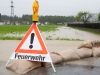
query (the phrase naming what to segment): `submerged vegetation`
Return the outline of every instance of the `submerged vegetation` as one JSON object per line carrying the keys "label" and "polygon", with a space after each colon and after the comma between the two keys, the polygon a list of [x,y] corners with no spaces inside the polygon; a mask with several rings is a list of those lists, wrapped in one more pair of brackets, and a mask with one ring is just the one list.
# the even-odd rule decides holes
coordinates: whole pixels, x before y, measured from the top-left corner
{"label": "submerged vegetation", "polygon": [[[14,25],[0,25],[0,40],[21,40],[30,27],[30,25],[16,25],[18,26]],[[42,32],[51,32],[52,30],[52,33],[57,30],[58,30],[59,26],[60,27],[62,26],[52,25],[42,25],[44,26],[39,25],[38,27],[41,33]],[[49,40],[62,40],[75,41],[83,41],[81,39],[77,38],[78,39],[72,38],[66,38],[68,37],[64,38],[57,37],[55,38],[50,37],[52,36],[48,36],[44,39]],[[83,30],[84,31],[91,32],[96,34],[100,34],[100,31],[93,30],[84,28],[77,28],[73,27],[76,29]]]}

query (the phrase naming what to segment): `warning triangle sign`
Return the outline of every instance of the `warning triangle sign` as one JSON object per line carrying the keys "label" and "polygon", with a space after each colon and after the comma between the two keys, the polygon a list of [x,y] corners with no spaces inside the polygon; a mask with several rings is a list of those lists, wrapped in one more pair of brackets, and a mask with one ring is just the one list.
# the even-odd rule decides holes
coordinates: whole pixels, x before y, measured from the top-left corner
{"label": "warning triangle sign", "polygon": [[25,53],[38,54],[47,54],[47,50],[43,41],[40,34],[36,24],[33,24],[28,31],[24,37],[19,45],[15,51],[15,52],[20,53]]}
{"label": "warning triangle sign", "polygon": [[16,49],[11,56],[10,59],[23,59],[35,61],[48,62],[52,62],[49,54],[44,42],[42,38],[40,33],[36,24],[32,24],[31,26],[25,35]]}

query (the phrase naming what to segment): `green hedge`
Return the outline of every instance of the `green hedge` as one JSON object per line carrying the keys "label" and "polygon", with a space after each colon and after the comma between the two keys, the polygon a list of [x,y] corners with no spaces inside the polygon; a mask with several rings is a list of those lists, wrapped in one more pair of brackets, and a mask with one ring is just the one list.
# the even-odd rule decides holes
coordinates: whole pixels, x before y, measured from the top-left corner
{"label": "green hedge", "polygon": [[86,24],[82,23],[81,24],[79,23],[73,23],[71,24],[72,23],[68,24],[68,26],[75,27],[87,28],[94,29],[100,29],[100,23],[84,23]]}

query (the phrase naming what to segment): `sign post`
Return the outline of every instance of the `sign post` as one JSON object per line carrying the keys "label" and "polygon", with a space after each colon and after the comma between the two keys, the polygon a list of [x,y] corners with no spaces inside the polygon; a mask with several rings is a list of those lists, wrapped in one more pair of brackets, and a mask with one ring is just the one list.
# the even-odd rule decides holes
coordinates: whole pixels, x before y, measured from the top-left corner
{"label": "sign post", "polygon": [[[54,72],[56,72],[54,66],[53,66],[51,58],[48,51],[42,38],[38,28],[36,24],[32,24],[31,26],[24,37],[23,38],[18,46],[11,56],[10,59],[21,59],[34,61],[45,62],[51,62],[51,65],[54,70]],[[6,65],[10,62],[8,60],[8,63]]]}
{"label": "sign post", "polygon": [[53,64],[49,53],[42,38],[42,37],[36,24],[37,21],[38,23],[38,17],[35,16],[38,15],[38,10],[39,6],[37,0],[35,0],[35,2],[33,4],[33,8],[34,14],[32,15],[33,17],[32,16],[33,20],[32,18],[33,23],[25,35],[21,41],[18,46],[12,54],[6,65],[10,62],[10,59],[20,59],[24,60],[22,59],[27,60],[35,61],[42,62],[50,62],[52,67],[55,73],[56,71]]}

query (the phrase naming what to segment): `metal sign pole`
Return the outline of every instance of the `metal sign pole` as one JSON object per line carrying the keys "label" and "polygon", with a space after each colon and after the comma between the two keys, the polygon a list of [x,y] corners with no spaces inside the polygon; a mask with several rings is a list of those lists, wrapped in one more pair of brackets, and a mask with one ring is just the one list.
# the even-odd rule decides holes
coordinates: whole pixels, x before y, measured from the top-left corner
{"label": "metal sign pole", "polygon": [[54,71],[55,73],[56,71],[54,66],[51,61],[51,65]]}

